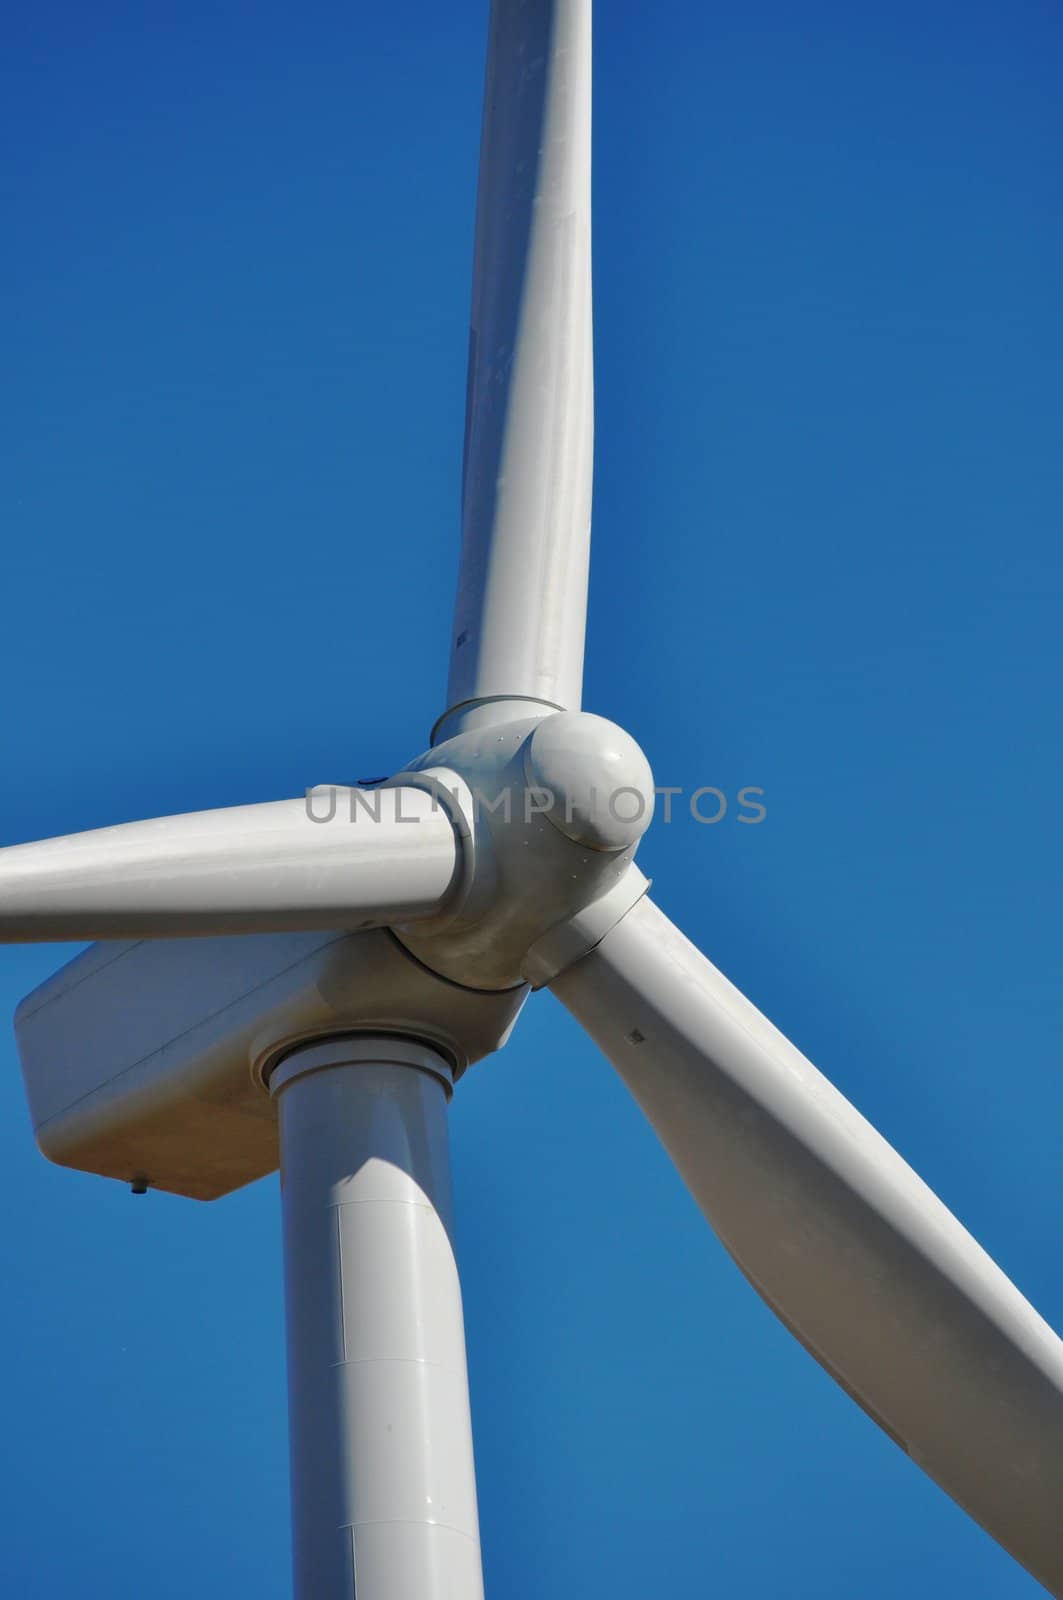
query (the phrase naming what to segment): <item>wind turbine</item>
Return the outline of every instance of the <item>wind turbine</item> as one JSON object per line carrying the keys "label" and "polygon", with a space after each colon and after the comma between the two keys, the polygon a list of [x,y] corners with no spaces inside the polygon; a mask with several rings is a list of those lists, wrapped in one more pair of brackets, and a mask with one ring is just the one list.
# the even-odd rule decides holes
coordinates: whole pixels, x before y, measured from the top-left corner
{"label": "wind turbine", "polygon": [[737,1264],[798,1339],[900,1445],[1054,1594],[1063,1593],[1063,1541],[1058,1530],[1063,1446],[1063,1344],[897,1154],[654,907],[632,856],[653,811],[653,780],[642,753],[625,732],[580,710],[591,486],[590,0],[495,0],[491,20],[474,280],[464,479],[463,545],[446,709],[427,751],[379,788],[139,823],[0,853],[0,936],[6,939],[105,939],[23,1002],[17,1026],[38,1140],[53,1159],[140,1185],[209,1199],[274,1168],[280,1153],[284,1202],[296,1592],[303,1597],[403,1600],[477,1596],[481,1588],[460,1294],[451,1235],[445,1104],[463,1070],[504,1042],[531,987],[550,986],[615,1064]]}

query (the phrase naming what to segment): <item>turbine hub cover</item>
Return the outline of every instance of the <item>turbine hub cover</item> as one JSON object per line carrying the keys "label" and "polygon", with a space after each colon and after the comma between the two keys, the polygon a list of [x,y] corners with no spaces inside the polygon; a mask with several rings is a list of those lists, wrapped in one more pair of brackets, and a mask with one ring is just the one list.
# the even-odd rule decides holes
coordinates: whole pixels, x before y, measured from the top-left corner
{"label": "turbine hub cover", "polygon": [[650,766],[638,743],[620,727],[597,715],[581,712],[563,712],[540,721],[526,744],[524,765],[528,783],[553,801],[545,814],[557,830],[574,842],[604,852],[622,850],[635,845],[653,819],[654,787]]}
{"label": "turbine hub cover", "polygon": [[465,729],[429,749],[390,783],[430,788],[447,810],[462,841],[462,882],[439,916],[407,924],[396,930],[403,943],[430,969],[468,987],[498,989],[530,981],[540,985],[593,946],[646,889],[646,881],[632,864],[635,846],[653,816],[654,780],[644,753],[628,734],[604,718],[581,712],[545,712]]}

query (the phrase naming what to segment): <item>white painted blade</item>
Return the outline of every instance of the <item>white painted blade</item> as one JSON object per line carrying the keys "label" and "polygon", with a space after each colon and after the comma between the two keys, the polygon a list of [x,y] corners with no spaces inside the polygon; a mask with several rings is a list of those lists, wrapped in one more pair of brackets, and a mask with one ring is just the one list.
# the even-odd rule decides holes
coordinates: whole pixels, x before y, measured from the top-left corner
{"label": "white painted blade", "polygon": [[304,798],[159,818],[0,849],[0,942],[145,938],[368,927],[406,921],[438,911],[458,877],[459,844],[446,812],[423,790],[399,787],[374,790],[323,788]]}
{"label": "white painted blade", "polygon": [[449,681],[449,706],[487,697],[531,697],[571,710],[580,706],[584,644],[592,482],[593,402],[590,222],[591,118],[591,0],[494,0],[490,21],[473,282],[463,486],[463,539]]}
{"label": "white painted blade", "polygon": [[750,1281],[786,1325],[837,1381],[920,1466],[1053,1594],[1063,1595],[1063,1343],[931,1191],[839,1092],[699,953],[648,899],[641,900],[596,949],[553,982],[552,989],[603,1049],[641,1106],[705,1215]]}

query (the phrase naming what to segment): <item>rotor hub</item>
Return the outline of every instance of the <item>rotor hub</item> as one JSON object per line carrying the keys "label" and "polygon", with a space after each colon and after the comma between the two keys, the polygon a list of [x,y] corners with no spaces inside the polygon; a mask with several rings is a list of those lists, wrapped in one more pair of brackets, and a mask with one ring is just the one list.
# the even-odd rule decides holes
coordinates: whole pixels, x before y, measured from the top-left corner
{"label": "rotor hub", "polygon": [[[636,847],[653,816],[654,790],[650,765],[637,743],[617,725],[587,712],[546,712],[461,732],[433,747],[390,782],[429,789],[449,813],[463,845],[462,881],[442,914],[398,928],[403,943],[431,969],[467,986],[496,990],[529,981],[540,983],[595,943],[646,888],[646,880],[631,866]],[[599,907],[597,917],[584,917],[591,907]],[[572,934],[582,916],[584,933]]]}

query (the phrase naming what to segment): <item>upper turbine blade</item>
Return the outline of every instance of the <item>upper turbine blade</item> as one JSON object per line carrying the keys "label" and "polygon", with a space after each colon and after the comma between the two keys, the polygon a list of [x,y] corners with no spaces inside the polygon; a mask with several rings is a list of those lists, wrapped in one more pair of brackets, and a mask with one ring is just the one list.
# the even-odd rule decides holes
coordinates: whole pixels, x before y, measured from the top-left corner
{"label": "upper turbine blade", "polygon": [[179,815],[96,830],[0,850],[0,942],[119,939],[358,928],[401,922],[438,911],[459,874],[459,846],[451,821],[432,796],[419,789],[398,787],[375,790],[321,789],[306,798]]}
{"label": "upper turbine blade", "polygon": [[463,484],[463,536],[447,705],[497,697],[534,698],[567,709],[580,708],[591,511],[593,424],[590,219],[591,105],[591,0],[493,0],[488,48],[474,265]]}
{"label": "upper turbine blade", "polygon": [[604,1050],[645,1112],[706,1216],[751,1282],[786,1325],[853,1398],[974,1518],[1055,1595],[1063,1593],[1063,1343],[955,1218],[841,1094],[695,949],[648,899],[643,899],[591,953],[553,981],[552,989]]}

